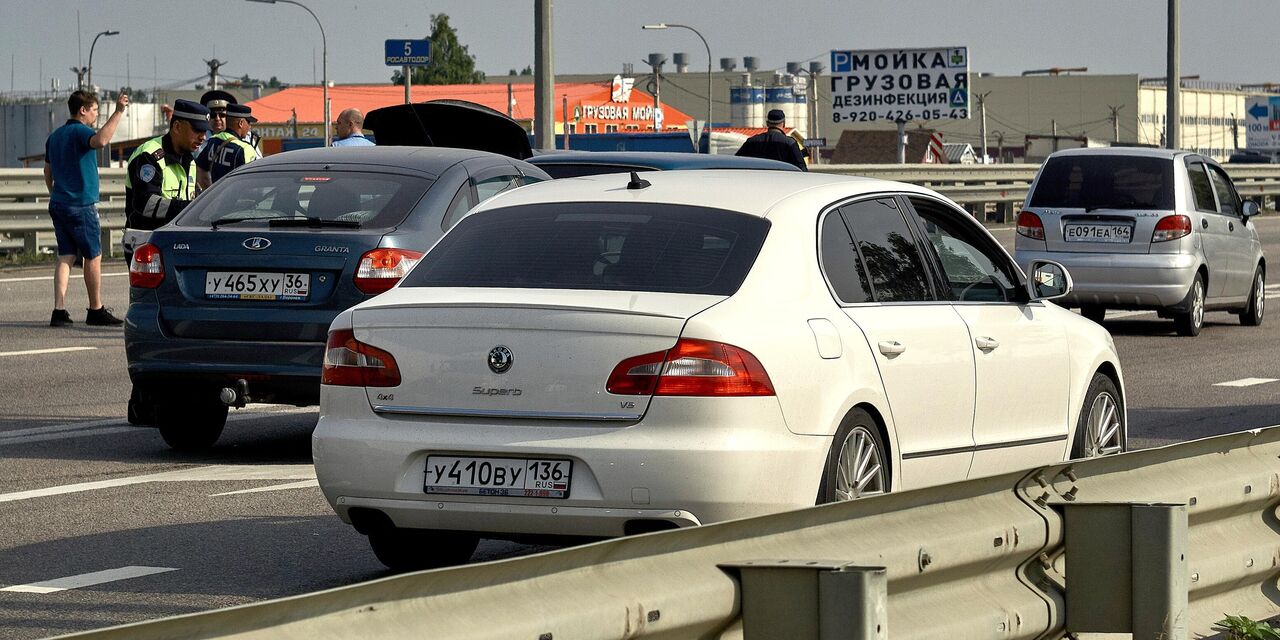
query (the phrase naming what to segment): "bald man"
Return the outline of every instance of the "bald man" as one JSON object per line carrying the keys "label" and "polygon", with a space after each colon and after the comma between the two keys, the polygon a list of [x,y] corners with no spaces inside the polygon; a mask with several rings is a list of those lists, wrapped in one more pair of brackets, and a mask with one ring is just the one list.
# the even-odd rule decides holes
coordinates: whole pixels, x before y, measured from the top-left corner
{"label": "bald man", "polygon": [[367,139],[362,132],[364,118],[362,113],[357,108],[348,108],[340,113],[337,119],[335,128],[337,136],[332,143],[333,147],[356,146],[374,146],[373,142]]}

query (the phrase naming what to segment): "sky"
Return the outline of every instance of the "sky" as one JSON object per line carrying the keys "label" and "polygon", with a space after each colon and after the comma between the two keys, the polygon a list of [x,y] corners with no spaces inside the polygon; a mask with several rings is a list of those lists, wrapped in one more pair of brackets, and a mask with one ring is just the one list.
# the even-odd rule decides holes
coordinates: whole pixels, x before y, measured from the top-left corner
{"label": "sky", "polygon": [[[972,71],[1008,75],[1051,67],[1087,67],[1090,73],[1135,73],[1148,78],[1166,74],[1166,0],[826,0],[805,2],[793,0],[553,0],[553,51],[556,73],[617,73],[630,61],[639,74],[649,52],[690,54],[692,71],[706,69],[706,51],[696,35],[688,30],[643,31],[640,26],[658,21],[694,26],[707,40],[716,69],[721,57],[757,56],[763,69],[783,68],[788,61],[820,60],[829,67],[829,50],[968,46]],[[71,67],[87,65],[95,33],[118,29],[120,35],[100,38],[93,54],[93,82],[103,87],[171,85],[207,74],[205,60],[222,59],[224,76],[278,77],[284,83],[311,84],[321,80],[321,37],[314,19],[298,6],[231,0],[0,0],[0,92],[46,90],[56,77],[64,90],[76,82]],[[339,84],[377,84],[389,81],[392,68],[384,66],[384,40],[427,37],[431,13],[445,13],[483,72],[497,76],[533,64],[533,0],[302,0],[318,17],[327,35],[330,81]],[[1280,0],[1181,0],[1181,72],[1208,81],[1253,83],[1280,82],[1280,47],[1274,46],[1274,27],[1280,23]]]}

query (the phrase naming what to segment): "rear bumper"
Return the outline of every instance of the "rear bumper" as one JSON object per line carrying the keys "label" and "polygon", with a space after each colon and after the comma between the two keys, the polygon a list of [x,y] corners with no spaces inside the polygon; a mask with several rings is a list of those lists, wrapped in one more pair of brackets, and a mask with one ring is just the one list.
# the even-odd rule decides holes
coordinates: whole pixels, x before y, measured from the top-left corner
{"label": "rear bumper", "polygon": [[167,334],[161,329],[155,305],[134,301],[125,317],[125,345],[129,376],[135,386],[146,390],[150,399],[165,400],[212,392],[242,379],[248,382],[249,402],[268,402],[303,406],[318,404],[324,342],[279,342],[178,338]]}
{"label": "rear bumper", "polygon": [[[625,425],[524,420],[501,423],[490,420],[377,415],[371,411],[364,389],[326,386],[322,393],[321,416],[313,437],[313,454],[320,486],[338,515],[349,523],[352,507],[382,510],[399,527],[472,531],[492,535],[613,537],[623,535],[630,520],[659,520],[681,527],[781,511],[814,504],[831,437],[794,435],[787,429],[775,398],[663,398],[652,403],[642,422]],[[424,488],[426,458],[433,454],[566,459],[573,462],[569,497],[562,499],[426,494]]]}
{"label": "rear bumper", "polygon": [[1080,306],[1086,304],[1096,304],[1116,308],[1156,308],[1175,307],[1184,300],[1201,263],[1198,256],[1187,254],[1095,254],[1020,250],[1016,254],[1016,259],[1023,271],[1029,273],[1032,260],[1051,260],[1064,265],[1069,271],[1073,281],[1073,291],[1059,302],[1064,306]]}

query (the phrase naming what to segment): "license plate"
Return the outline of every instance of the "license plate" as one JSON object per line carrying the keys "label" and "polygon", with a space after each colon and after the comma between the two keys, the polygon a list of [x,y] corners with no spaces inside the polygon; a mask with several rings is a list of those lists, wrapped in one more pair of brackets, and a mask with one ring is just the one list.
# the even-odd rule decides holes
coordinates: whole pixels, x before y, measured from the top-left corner
{"label": "license plate", "polygon": [[510,497],[568,498],[572,464],[570,460],[429,456],[426,465],[424,491],[430,493]]}
{"label": "license plate", "polygon": [[1132,235],[1132,225],[1078,224],[1066,224],[1064,228],[1065,241],[1071,242],[1130,243]]}
{"label": "license plate", "polygon": [[310,273],[232,272],[208,272],[206,276],[205,293],[208,298],[223,299],[296,301],[305,301],[309,295]]}

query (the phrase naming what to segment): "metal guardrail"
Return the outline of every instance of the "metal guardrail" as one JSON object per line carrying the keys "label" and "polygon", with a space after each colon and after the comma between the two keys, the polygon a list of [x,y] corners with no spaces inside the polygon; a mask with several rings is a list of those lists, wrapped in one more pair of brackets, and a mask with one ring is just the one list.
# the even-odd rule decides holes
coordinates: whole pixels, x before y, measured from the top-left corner
{"label": "metal guardrail", "polygon": [[312,594],[74,635],[83,640],[186,638],[288,639],[339,638],[746,638],[789,637],[801,640],[835,638],[981,638],[1028,639],[1080,632],[1132,632],[1135,638],[1187,639],[1190,634],[1206,634],[1226,613],[1262,619],[1280,612],[1280,524],[1275,513],[1280,501],[1280,428],[1275,427],[1158,448],[756,518],[621,539],[511,560],[399,576]]}
{"label": "metal guardrail", "polygon": [[[1013,218],[1014,208],[1022,203],[1039,166],[1034,164],[960,165],[914,164],[860,164],[856,165],[817,165],[810,168],[813,172],[871,177],[911,183],[929,187],[967,207],[979,218],[1007,222]],[[24,250],[31,252],[53,245],[52,224],[47,217],[47,195],[41,169],[0,169],[0,233],[22,238]],[[1268,198],[1280,198],[1280,165],[1241,164],[1225,166],[1243,197],[1264,201]],[[100,169],[102,223],[105,243],[106,234],[123,229],[124,168]]]}

